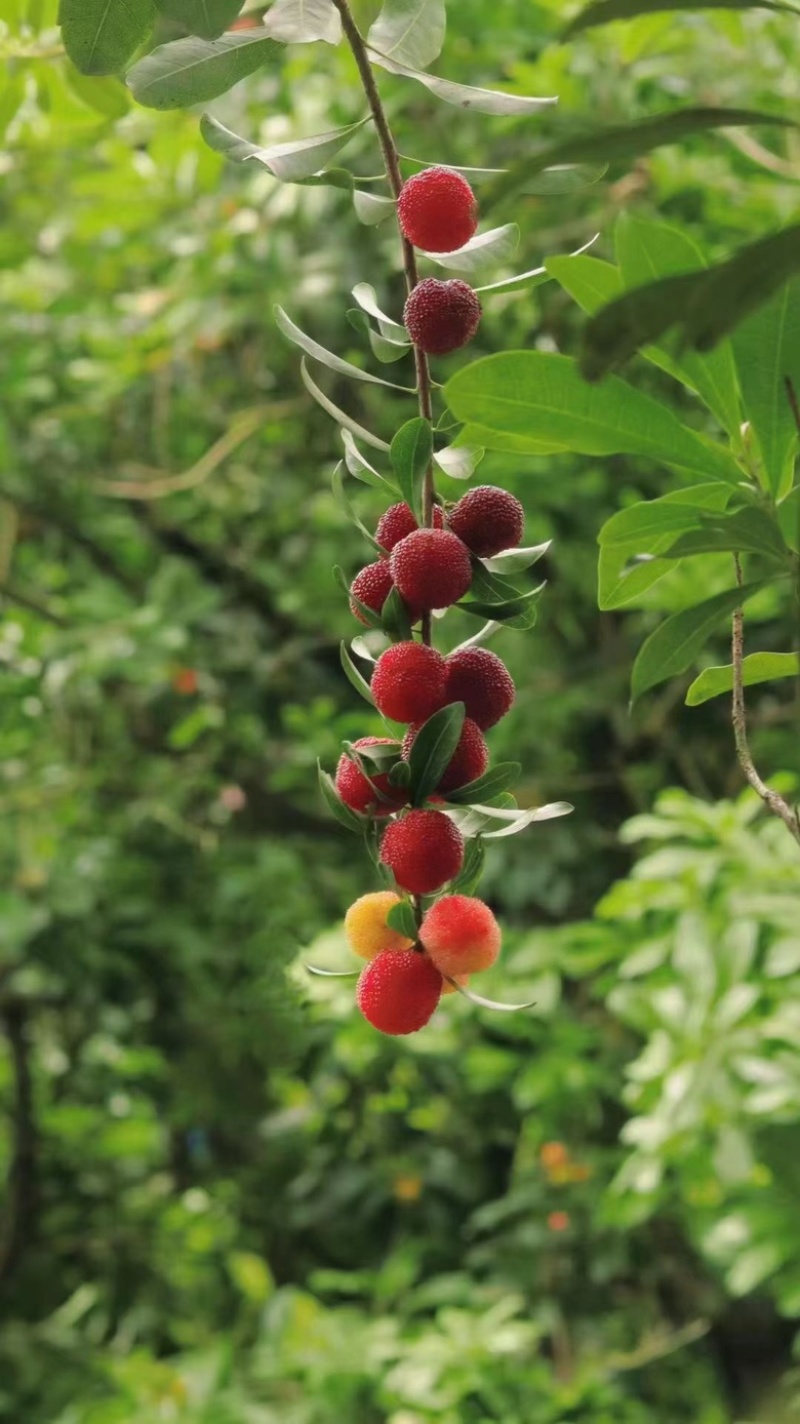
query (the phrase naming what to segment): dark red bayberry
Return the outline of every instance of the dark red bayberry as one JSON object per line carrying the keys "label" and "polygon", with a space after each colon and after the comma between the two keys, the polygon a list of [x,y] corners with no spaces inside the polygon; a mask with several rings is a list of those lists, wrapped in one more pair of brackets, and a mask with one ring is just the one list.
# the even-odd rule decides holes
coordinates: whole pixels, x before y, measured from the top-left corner
{"label": "dark red bayberry", "polygon": [[478,296],[468,284],[458,279],[443,281],[433,278],[427,278],[416,285],[406,300],[404,311],[404,322],[410,338],[422,351],[432,355],[443,355],[462,347],[472,340],[478,328],[482,310]]}
{"label": "dark red bayberry", "polygon": [[449,524],[454,533],[480,558],[491,557],[520,543],[524,527],[524,510],[519,500],[506,490],[491,486],[477,486],[463,496],[450,512]]}
{"label": "dark red bayberry", "polygon": [[[419,525],[408,503],[400,502],[387,509],[379,521],[376,531],[376,540],[389,554],[399,542],[409,534],[417,530]],[[443,527],[443,512],[440,506],[435,505],[433,511],[433,526],[439,529]]]}
{"label": "dark red bayberry", "polygon": [[467,717],[472,719],[482,731],[492,727],[509,711],[515,700],[515,688],[513,680],[501,659],[489,650],[477,647],[454,652],[446,660],[447,679],[446,688],[446,703],[460,701],[464,703]]}
{"label": "dark red bayberry", "polygon": [[456,171],[445,167],[437,166],[416,174],[404,184],[399,198],[397,211],[401,229],[405,237],[418,248],[431,252],[451,252],[463,246],[474,235],[477,225],[477,203],[469,183]]}
{"label": "dark red bayberry", "polygon": [[401,540],[393,549],[390,559],[390,568],[395,584],[404,600],[415,609],[426,611],[448,607],[458,601],[469,589],[472,579],[472,569],[469,552],[463,542],[448,530],[426,529],[416,530]]}
{"label": "dark red bayberry", "polygon": [[381,613],[385,602],[394,587],[394,582],[387,559],[382,559],[368,565],[357,574],[350,587],[351,598],[350,607],[353,614],[363,624],[368,625],[368,621],[354,600],[356,599],[377,614]]}

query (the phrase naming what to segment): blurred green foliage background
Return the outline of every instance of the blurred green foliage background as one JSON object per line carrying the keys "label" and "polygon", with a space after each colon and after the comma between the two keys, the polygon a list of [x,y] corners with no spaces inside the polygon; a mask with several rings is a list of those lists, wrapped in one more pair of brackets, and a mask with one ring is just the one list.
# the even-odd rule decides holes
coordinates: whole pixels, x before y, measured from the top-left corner
{"label": "blurred green foliage background", "polygon": [[[344,319],[350,287],[367,279],[393,312],[402,293],[392,232],[358,226],[344,192],[279,186],[267,173],[226,166],[199,141],[196,115],[133,110],[117,81],[85,81],[59,56],[53,0],[0,2],[0,383],[0,865],[0,1181],[7,1180],[0,1265],[0,1420],[20,1424],[668,1424],[782,1424],[797,1416],[792,1344],[800,1308],[800,879],[795,847],[740,786],[724,700],[689,711],[673,686],[626,710],[632,649],[701,574],[685,559],[630,614],[597,613],[595,535],[613,510],[671,487],[666,469],[627,459],[485,460],[480,478],[508,484],[526,504],[529,543],[554,538],[538,628],[498,641],[521,690],[516,709],[491,736],[494,754],[523,762],[522,804],[568,798],[575,814],[493,848],[483,889],[505,924],[506,950],[485,992],[538,1002],[533,1013],[508,1018],[448,1000],[428,1031],[406,1042],[381,1039],[355,1013],[350,985],[308,983],[300,962],[344,963],[341,917],[354,896],[373,887],[370,867],[317,801],[315,759],[332,766],[341,740],[378,730],[339,670],[337,641],[354,630],[330,566],[356,571],[367,552],[329,493],[337,432],[301,389],[296,356],[273,327],[275,300],[327,345],[360,360],[360,339]],[[474,0],[450,10],[447,75],[561,98],[558,109],[526,122],[458,116],[386,74],[381,80],[404,152],[425,160],[500,167],[536,139],[691,103],[753,105],[796,115],[800,30],[794,16],[764,13],[661,14],[559,44],[560,0]],[[597,252],[608,253],[616,214],[658,215],[690,231],[715,257],[798,214],[799,141],[729,132],[660,152],[572,197],[520,199],[524,269],[601,231]],[[346,54],[317,45],[292,50],[281,76],[257,75],[211,108],[235,130],[276,142],[357,119],[363,107]],[[492,303],[470,356],[517,345],[574,351],[580,314],[552,284]],[[797,708],[785,683],[751,696],[752,744],[765,772],[798,776]],[[327,387],[358,419],[387,435],[412,413],[400,398],[343,383]],[[700,423],[687,393],[642,363],[629,376]],[[783,646],[777,630],[756,627],[760,647]],[[366,129],[353,161],[376,163]]]}

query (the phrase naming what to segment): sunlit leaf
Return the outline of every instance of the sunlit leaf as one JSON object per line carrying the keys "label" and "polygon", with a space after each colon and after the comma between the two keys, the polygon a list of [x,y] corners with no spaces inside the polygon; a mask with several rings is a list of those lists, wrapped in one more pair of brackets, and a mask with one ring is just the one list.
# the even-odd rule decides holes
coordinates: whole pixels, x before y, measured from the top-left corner
{"label": "sunlit leaf", "polygon": [[162,110],[187,107],[210,100],[226,92],[243,79],[266,65],[277,65],[284,48],[260,27],[253,29],[225,34],[213,41],[190,37],[157,47],[127,73],[127,83],[137,101],[145,107]]}
{"label": "sunlit leaf", "polygon": [[[743,673],[742,682],[744,686],[751,686],[767,682],[800,676],[800,656],[796,653],[780,653],[761,652],[747,655],[743,660],[742,669]],[[706,668],[692,683],[686,693],[685,701],[688,706],[696,706],[718,696],[730,693],[733,687],[733,665]]]}
{"label": "sunlit leaf", "polygon": [[391,72],[416,81],[423,85],[440,100],[461,109],[497,116],[526,116],[558,103],[556,97],[541,98],[517,95],[459,84],[418,70],[371,48],[370,53],[374,61]]}
{"label": "sunlit leaf", "polygon": [[455,271],[470,273],[477,271],[488,262],[504,262],[513,255],[519,243],[520,231],[518,224],[511,223],[476,235],[461,248],[451,253],[433,253],[422,251],[420,255],[439,265]]}
{"label": "sunlit leaf", "polygon": [[631,687],[632,700],[636,701],[649,689],[685,671],[703,649],[709,636],[724,618],[766,586],[769,580],[762,579],[745,584],[742,588],[729,589],[667,619],[648,637],[640,649],[633,667]]}
{"label": "sunlit leaf", "polygon": [[440,54],[444,41],[446,26],[445,0],[384,0],[382,9],[367,35],[367,43],[375,52],[376,61],[379,55],[397,64],[424,69]]}
{"label": "sunlit leaf", "polygon": [[277,326],[287,338],[313,358],[339,374],[370,383],[404,391],[409,388],[397,386],[357,367],[323,347],[299,328],[279,305],[275,305],[273,309]]}
{"label": "sunlit leaf", "polygon": [[780,0],[593,0],[567,27],[563,33],[563,38],[568,39],[585,30],[615,21],[634,19],[643,15],[665,12],[716,10],[742,10],[765,9],[800,14],[795,7]]}
{"label": "sunlit leaf", "polygon": [[334,404],[315,382],[310,374],[305,357],[301,362],[301,377],[304,385],[313,398],[334,420],[342,428],[379,451],[389,452],[390,448],[388,443],[375,436]]}
{"label": "sunlit leaf", "polygon": [[61,0],[59,18],[64,46],[69,57],[80,72],[87,75],[108,75],[118,73],[151,32],[155,13],[152,0]]}
{"label": "sunlit leaf", "polygon": [[306,43],[320,40],[335,45],[340,41],[342,32],[341,17],[331,0],[274,0],[263,20],[264,26],[274,38],[285,43]]}

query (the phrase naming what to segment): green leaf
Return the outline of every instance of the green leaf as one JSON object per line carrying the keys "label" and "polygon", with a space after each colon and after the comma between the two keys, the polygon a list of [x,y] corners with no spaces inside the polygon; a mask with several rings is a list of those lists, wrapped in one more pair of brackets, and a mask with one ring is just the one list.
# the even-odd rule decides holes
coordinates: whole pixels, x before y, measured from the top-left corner
{"label": "green leaf", "polygon": [[342,33],[341,17],[331,0],[274,0],[263,21],[264,26],[274,38],[285,43],[307,43],[319,40],[335,45],[340,41]]}
{"label": "green leaf", "polygon": [[723,510],[734,493],[732,486],[718,481],[673,492],[658,500],[640,503],[619,512],[604,525],[599,534],[600,552],[598,576],[598,605],[604,610],[623,606],[639,596],[668,572],[668,566],[656,557],[669,548],[677,533],[696,527],[700,509]]}
{"label": "green leaf", "polygon": [[221,35],[237,17],[245,0],[156,0],[158,10],[170,19],[179,23],[191,34],[207,39],[214,39]]}
{"label": "green leaf", "polygon": [[791,490],[798,434],[787,393],[786,380],[791,377],[800,396],[800,277],[788,283],[740,326],[734,337],[733,345],[746,415],[754,431],[767,486],[778,499]]}
{"label": "green leaf", "polygon": [[593,0],[569,25],[562,34],[562,39],[566,40],[587,29],[619,20],[629,20],[643,15],[688,10],[692,12],[717,9],[736,10],[766,9],[776,11],[800,13],[795,7],[780,0]]}
{"label": "green leaf", "polygon": [[[510,223],[503,226],[488,230],[475,236],[459,249],[448,253],[433,253],[421,250],[420,256],[448,269],[469,274],[479,271],[487,262],[501,263],[506,261],[516,252],[520,237],[520,227],[515,223]],[[521,278],[516,278],[512,281],[521,281]]]}
{"label": "green leaf", "polygon": [[471,558],[472,572],[472,581],[470,587],[470,596],[484,603],[499,604],[506,603],[510,600],[516,600],[520,595],[520,589],[513,583],[499,574],[489,570],[484,562],[473,554]]}
{"label": "green leaf", "polygon": [[[664,224],[644,221],[624,213],[618,221],[615,234],[617,260],[626,288],[640,287],[660,278],[686,273],[706,266],[704,254],[692,239],[677,229]],[[736,368],[730,344],[726,341],[707,354],[688,351],[678,355],[663,352],[657,347],[646,350],[648,358],[696,391],[709,407],[727,432],[738,439],[741,417]]]}
{"label": "green leaf", "polygon": [[503,762],[498,764],[476,780],[453,791],[447,793],[446,799],[449,803],[468,805],[474,802],[486,801],[511,787],[519,777],[521,770],[521,764],[513,762]]}
{"label": "green leaf", "polygon": [[410,769],[410,785],[412,804],[418,807],[435,791],[456,750],[462,731],[465,715],[464,703],[455,702],[438,711],[421,727],[415,738],[408,758]]}
{"label": "green leaf", "polygon": [[575,361],[566,356],[532,351],[511,352],[479,359],[458,371],[444,387],[448,406],[458,418],[478,425],[485,434],[481,442],[494,449],[493,434],[534,439],[583,454],[602,455],[623,453],[638,454],[700,476],[740,481],[742,472],[728,451],[703,439],[683,425],[668,408],[613,376],[600,388],[589,385],[581,376]]}
{"label": "green leaf", "polygon": [[699,528],[687,530],[661,556],[665,558],[677,558],[698,553],[735,551],[754,553],[783,565],[787,563],[788,551],[775,521],[766,511],[751,506],[728,515],[711,515],[699,512]]}
{"label": "green leaf", "polygon": [[545,259],[545,270],[568,292],[584,311],[591,315],[622,293],[622,280],[619,271],[613,264],[597,258],[583,255],[563,255]]}
{"label": "green leaf", "polygon": [[571,813],[574,808],[567,802],[556,802],[537,808],[524,809],[499,807],[483,804],[475,804],[462,811],[448,812],[465,838],[481,834],[485,840],[506,838],[524,831],[532,824],[560,817]]}
{"label": "green leaf", "polygon": [[363,536],[374,551],[380,552],[380,547],[373,535],[360,518],[350,501],[345,488],[344,477],[344,462],[339,461],[332,474],[332,489],[335,499],[350,520]]}
{"label": "green leaf", "polygon": [[474,1005],[496,1011],[512,1013],[535,1007],[536,1001],[530,1001],[522,1004],[514,1005],[490,999],[478,994],[449,976],[445,976],[456,991]]}
{"label": "green leaf", "polygon": [[589,132],[536,148],[497,179],[480,204],[484,215],[499,202],[525,185],[531,177],[551,167],[565,163],[626,161],[696,134],[722,128],[761,124],[794,126],[789,119],[746,109],[698,108],[680,110],[607,128],[596,127]]}
{"label": "green leaf", "polygon": [[414,943],[418,938],[418,928],[411,904],[406,899],[391,907],[387,916],[386,923],[389,928],[402,935]]}
{"label": "green leaf", "polygon": [[277,326],[287,338],[313,358],[337,373],[348,377],[402,391],[408,390],[365,371],[324,348],[299,328],[279,305],[275,305],[273,309]]}
{"label": "green leaf", "polygon": [[497,555],[482,561],[485,568],[491,572],[501,574],[508,573],[512,574],[529,568],[548,552],[553,541],[549,540],[535,546],[519,547],[503,551]]}
{"label": "green leaf", "polygon": [[336,819],[349,830],[362,834],[368,819],[345,805],[338,796],[333,779],[318,763],[318,776],[320,789],[324,800]]}
{"label": "green leaf", "polygon": [[118,73],[147,38],[152,28],[155,13],[152,0],[61,0],[59,18],[64,46],[69,57],[80,72],[86,75],[108,75]]}
{"label": "green leaf", "polygon": [[371,487],[383,490],[394,489],[393,485],[380,474],[369,462],[358,447],[354,437],[349,429],[343,429],[341,433],[345,452],[345,461],[349,474]]}
{"label": "green leaf", "polygon": [[432,457],[433,445],[433,434],[430,422],[421,417],[416,417],[406,423],[397,433],[391,443],[391,457],[401,494],[416,516],[418,522],[422,523],[423,484]]}
{"label": "green leaf", "polygon": [[306,962],[304,967],[308,973],[314,976],[326,978],[356,978],[360,976],[362,970],[335,971],[316,966],[310,963]]}
{"label": "green leaf", "polygon": [[485,860],[485,847],[479,834],[465,843],[464,859],[461,871],[449,886],[449,894],[471,895],[479,884],[483,871]]}
{"label": "green leaf", "polygon": [[[752,686],[764,682],[800,676],[800,658],[797,653],[777,653],[761,652],[745,656],[742,667],[744,686]],[[687,691],[685,701],[688,706],[696,706],[718,696],[731,692],[733,687],[733,670],[731,664],[706,669],[696,678]]]}
{"label": "green leaf", "polygon": [[[115,76],[100,77],[84,75],[67,60],[65,68],[65,77],[70,88],[87,106],[109,119],[117,119],[128,113],[131,106],[131,98],[121,79]],[[0,120],[0,133],[4,126]]]}
{"label": "green leaf", "polygon": [[770,582],[766,579],[761,579],[737,588],[730,589],[670,617],[648,637],[640,649],[633,667],[631,690],[634,703],[649,689],[685,671],[703,648],[710,634],[724,617],[731,614]]}
{"label": "green leaf", "polygon": [[436,464],[448,478],[459,480],[469,480],[473,475],[485,452],[481,447],[452,445],[434,453],[433,458]]}
{"label": "green leaf", "polygon": [[375,703],[369,685],[357,668],[351,658],[346,644],[343,640],[340,645],[340,655],[342,667],[350,683],[365,701],[374,707]]}
{"label": "green leaf", "polygon": [[384,58],[398,64],[424,69],[440,54],[444,41],[446,26],[445,0],[385,0],[380,13],[368,32],[367,44]]}
{"label": "green leaf", "polygon": [[539,597],[545,586],[543,582],[534,589],[503,602],[496,602],[470,599],[455,605],[462,611],[476,617],[506,624],[510,627],[522,630],[526,630],[534,626],[537,618],[537,613],[533,600]]}
{"label": "green leaf", "polygon": [[623,295],[597,314],[588,324],[584,332],[581,365],[589,379],[597,379],[614,366],[628,359],[639,347],[658,341],[671,327],[677,327],[682,344],[705,352],[769,299],[800,270],[800,223],[741,248],[731,259],[700,271],[666,278]]}
{"label": "green leaf", "polygon": [[137,101],[145,107],[161,110],[177,109],[205,102],[226,92],[241,80],[264,66],[277,63],[284,48],[260,27],[254,29],[226,34],[212,41],[192,37],[159,46],[130,70],[127,76],[127,83]]}
{"label": "green leaf", "polygon": [[392,588],[383,606],[381,613],[381,626],[392,641],[408,641],[411,637],[412,621],[418,621],[419,615],[413,620],[407,606],[396,588]]}
{"label": "green leaf", "polygon": [[370,54],[376,63],[393,73],[420,83],[442,101],[463,110],[498,116],[527,116],[557,103],[557,97],[541,98],[511,94],[460,84],[423,72],[371,49]]}
{"label": "green leaf", "polygon": [[[339,129],[306,138],[264,148],[238,136],[209,114],[203,114],[200,125],[201,135],[208,146],[232,161],[244,161],[253,159],[263,164],[281,182],[304,182],[313,177],[319,177],[330,162],[348,143],[367,121],[363,119]],[[346,186],[352,186],[350,179]]]}
{"label": "green leaf", "polygon": [[400,323],[385,314],[378,305],[375,289],[367,283],[358,283],[352,290],[352,295],[360,307],[377,322],[381,334],[390,339],[407,338],[405,327]]}
{"label": "green leaf", "polygon": [[394,199],[374,194],[355,188],[353,192],[353,203],[356,216],[361,223],[368,226],[377,226],[395,214],[396,206]]}
{"label": "green leaf", "polygon": [[334,404],[315,382],[310,374],[305,357],[301,361],[301,378],[306,389],[313,398],[336,422],[342,429],[359,438],[377,450],[388,452],[390,448],[388,443],[375,436]]}

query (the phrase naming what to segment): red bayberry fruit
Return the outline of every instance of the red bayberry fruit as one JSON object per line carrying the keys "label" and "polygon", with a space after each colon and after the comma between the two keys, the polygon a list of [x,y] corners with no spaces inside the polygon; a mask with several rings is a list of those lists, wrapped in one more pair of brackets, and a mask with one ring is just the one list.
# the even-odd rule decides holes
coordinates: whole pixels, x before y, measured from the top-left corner
{"label": "red bayberry fruit", "polygon": [[[408,801],[408,792],[403,788],[391,786],[387,772],[379,772],[376,765],[374,776],[367,776],[356,762],[345,753],[340,757],[335,777],[336,790],[344,804],[357,812],[382,818],[391,814]],[[353,742],[353,747],[358,750],[380,745],[395,745],[390,738],[366,737]],[[365,758],[365,765],[371,765]]]}
{"label": "red bayberry fruit", "polygon": [[441,973],[450,977],[486,969],[494,963],[500,950],[501,933],[495,917],[487,905],[479,899],[461,895],[451,895],[438,900],[426,913],[420,929],[420,940]]}
{"label": "red bayberry fruit", "polygon": [[[480,730],[474,721],[465,718],[457,747],[438,784],[436,790],[441,793],[453,791],[483,775],[487,768],[489,757],[488,747]],[[407,759],[420,728],[411,726],[407,732],[402,745],[403,757]]]}
{"label": "red bayberry fruit", "polygon": [[[419,527],[416,519],[409,505],[403,501],[390,507],[380,519],[376,531],[376,540],[386,552],[391,552],[400,541]],[[443,526],[443,512],[440,505],[434,505],[433,514],[433,525],[440,530]]]}
{"label": "red bayberry fruit", "polygon": [[509,711],[515,700],[515,685],[502,660],[490,651],[482,648],[465,648],[452,654],[446,660],[447,677],[446,702],[460,701],[464,703],[467,716],[483,730],[492,727]]}
{"label": "red bayberry fruit", "polygon": [[367,624],[367,620],[355,602],[354,598],[379,615],[394,585],[394,581],[387,560],[382,559],[368,565],[357,574],[350,587],[351,599],[350,605],[351,611],[360,622]]}
{"label": "red bayberry fruit", "polygon": [[443,355],[464,346],[474,337],[479,325],[482,309],[478,296],[468,284],[458,279],[443,281],[433,278],[426,278],[415,286],[405,302],[403,319],[411,340],[425,352],[432,355]]}
{"label": "red bayberry fruit", "polygon": [[445,608],[457,602],[469,589],[472,579],[472,568],[468,548],[450,531],[425,528],[416,530],[399,541],[391,553],[390,568],[395,584],[404,600],[415,609],[427,610]]}
{"label": "red bayberry fruit", "polygon": [[377,661],[371,680],[371,689],[378,711],[392,720],[405,723],[424,722],[444,705],[445,660],[438,651],[421,643],[406,641],[388,648]]}
{"label": "red bayberry fruit", "polygon": [[429,1022],[438,1004],[442,989],[442,976],[427,956],[413,950],[383,950],[362,970],[357,987],[357,1004],[367,1021],[381,1032],[392,1035],[405,1035],[419,1030]]}
{"label": "red bayberry fruit", "polygon": [[519,500],[506,490],[491,486],[477,486],[461,498],[451,511],[449,518],[450,527],[475,554],[483,558],[490,557],[504,550],[515,547],[521,542],[524,526],[524,510]]}
{"label": "red bayberry fruit", "polygon": [[463,863],[463,839],[453,823],[443,812],[426,810],[412,810],[400,819],[391,823],[384,833],[380,850],[380,858],[391,870],[399,886],[413,894],[431,894],[459,874]]}
{"label": "red bayberry fruit", "polygon": [[441,166],[437,166],[415,174],[404,184],[399,198],[397,211],[401,229],[405,237],[417,247],[430,252],[452,252],[461,247],[474,235],[477,225],[477,203],[469,183],[457,171]]}

